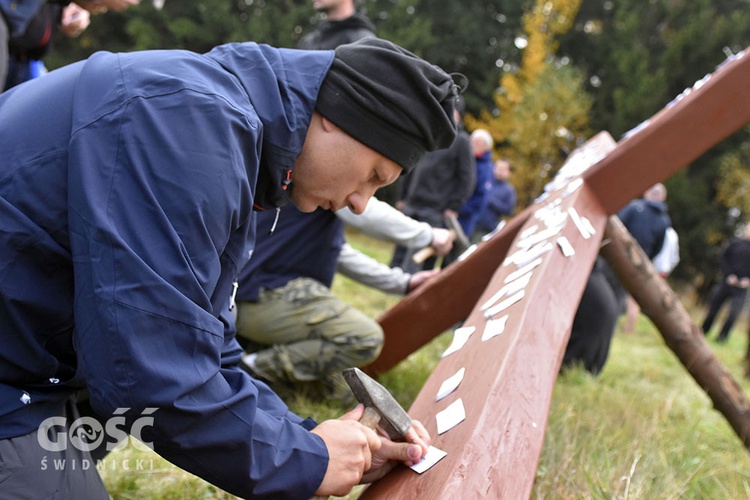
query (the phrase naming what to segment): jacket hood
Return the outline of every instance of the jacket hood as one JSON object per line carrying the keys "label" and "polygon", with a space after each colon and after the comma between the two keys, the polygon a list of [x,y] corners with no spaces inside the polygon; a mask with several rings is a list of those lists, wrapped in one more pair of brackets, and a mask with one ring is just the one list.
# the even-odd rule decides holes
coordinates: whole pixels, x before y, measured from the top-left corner
{"label": "jacket hood", "polygon": [[268,208],[282,206],[288,202],[289,177],[304,142],[320,88],[334,57],[334,51],[303,51],[291,49],[278,49],[266,45],[251,43],[233,43],[217,47],[206,54],[239,80],[263,125],[263,142],[255,203],[258,208]]}
{"label": "jacket hood", "polygon": [[644,200],[644,205],[654,212],[658,214],[667,214],[668,210],[666,203],[664,202],[652,200]]}

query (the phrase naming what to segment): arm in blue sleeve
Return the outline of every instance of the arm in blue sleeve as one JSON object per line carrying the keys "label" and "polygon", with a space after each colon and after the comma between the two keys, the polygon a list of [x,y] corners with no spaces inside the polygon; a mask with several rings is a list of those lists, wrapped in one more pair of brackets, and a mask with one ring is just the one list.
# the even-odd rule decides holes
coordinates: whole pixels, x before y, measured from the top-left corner
{"label": "arm in blue sleeve", "polygon": [[94,408],[105,417],[119,408],[130,408],[126,416],[136,417],[146,408],[155,408],[153,426],[144,430],[144,440],[169,461],[235,495],[257,498],[309,498],[321,484],[329,460],[323,441],[272,392],[224,359],[229,350],[219,310],[226,306],[239,267],[244,263],[255,232],[252,214],[255,166],[259,163],[261,127],[255,115],[235,108],[212,95],[185,90],[176,95],[151,96],[147,99],[124,99],[124,105],[79,129],[71,139],[69,189],[71,243],[76,287],[75,342]]}

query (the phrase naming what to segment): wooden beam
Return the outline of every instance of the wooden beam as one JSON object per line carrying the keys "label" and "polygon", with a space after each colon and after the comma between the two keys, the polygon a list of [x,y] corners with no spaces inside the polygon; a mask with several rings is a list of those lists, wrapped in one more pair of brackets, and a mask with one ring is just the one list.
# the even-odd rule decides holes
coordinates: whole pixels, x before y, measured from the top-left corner
{"label": "wooden beam", "polygon": [[[412,471],[402,468],[367,488],[361,498],[528,498],[532,488],[544,435],[553,388],[570,332],[571,322],[597,254],[607,215],[594,194],[584,183],[578,183],[572,192],[562,189],[539,204],[516,236],[507,256],[492,277],[489,285],[464,323],[464,327],[475,327],[475,331],[461,350],[444,358],[431,375],[409,411],[411,416],[421,420],[434,438],[433,445],[449,453],[428,472],[418,476]],[[466,421],[438,436],[435,415],[460,398],[465,408]],[[461,368],[465,369],[464,379],[454,393],[436,403],[436,395],[441,384]],[[491,317],[485,317],[490,310],[481,307],[494,296],[496,305],[516,296],[519,279],[523,298]],[[489,323],[506,316],[504,332],[485,341],[481,338]],[[576,253],[566,258],[558,242],[564,236]],[[583,233],[579,224],[589,228]],[[500,297],[495,294],[506,289]]]}
{"label": "wooden beam", "polygon": [[665,280],[659,276],[649,259],[618,218],[613,216],[608,220],[604,237],[607,242],[601,252],[620,281],[641,307],[642,312],[648,316],[663,336],[666,344],[675,354],[693,378],[705,391],[711,399],[716,409],[723,414],[746,448],[750,449],[750,404],[739,384],[713,353],[700,329],[691,318]]}
{"label": "wooden beam", "polygon": [[710,149],[750,122],[750,54],[746,48],[744,52],[725,62],[712,74],[708,75],[679,97],[620,141],[616,149],[584,175],[609,214],[614,214],[633,199],[641,196],[646,189],[656,183],[665,181]]}
{"label": "wooden beam", "polygon": [[[532,205],[514,217],[494,236],[478,245],[475,251],[464,260],[453,263],[428,284],[410,294],[378,319],[386,335],[385,345],[379,357],[363,370],[375,376],[388,370],[444,331],[466,318],[487,286],[492,275],[503,261],[512,242],[520,229],[537,209],[539,205]],[[607,132],[601,132],[570,154],[562,169],[571,174],[566,176],[566,182],[578,176],[602,158],[617,145],[614,140]],[[565,182],[559,182],[559,189],[565,189]]]}
{"label": "wooden beam", "polygon": [[[600,133],[591,140],[597,147],[581,148],[577,155],[589,156],[592,161],[582,169],[572,169],[586,181],[597,195],[607,214],[614,214],[656,182],[664,181],[716,144],[750,121],[750,56],[742,53],[725,63],[709,78],[666,107],[616,145],[607,149],[598,157],[596,151],[608,142],[608,134]],[[453,264],[437,279],[419,289],[382,315],[378,320],[385,332],[385,343],[381,357],[364,369],[374,375],[386,371],[457,322],[464,319],[488,283],[488,277],[503,259],[509,244],[532,211],[526,209],[511,220],[503,231],[480,247],[463,262]]]}
{"label": "wooden beam", "polygon": [[[451,264],[430,283],[419,288],[405,297],[393,308],[380,317],[378,321],[386,333],[386,340],[381,355],[363,370],[369,374],[375,376],[388,370],[431,340],[440,333],[466,318],[475,304],[478,298],[485,289],[494,270],[501,264],[513,239],[533,209],[528,209],[514,217],[494,238],[479,245],[476,250],[465,260]],[[434,307],[440,303],[445,307]]]}
{"label": "wooden beam", "polygon": [[[750,58],[738,56],[722,65],[713,75],[671,104],[601,157],[593,153],[584,168],[563,168],[554,181],[560,182],[549,194],[510,221],[506,229],[442,276],[380,317],[386,336],[383,361],[371,373],[386,370],[428,341],[465,317],[465,326],[477,329],[461,350],[442,359],[411,407],[410,414],[423,422],[434,437],[434,445],[449,454],[423,476],[400,467],[364,490],[361,498],[529,498],[544,436],[551,395],[578,302],[594,261],[607,218],[655,183],[665,180],[713,146],[750,121]],[[504,333],[483,342],[481,338],[488,321],[481,306],[507,285],[520,244],[535,233],[532,228],[556,202],[569,214],[560,233],[569,239],[576,254],[566,258],[555,243],[524,286],[524,297],[508,307]],[[467,418],[454,428],[437,435],[435,416],[459,397],[464,403]],[[456,391],[441,401],[434,400],[440,384],[463,367],[467,375]],[[746,416],[747,408],[732,386],[715,405],[727,404]],[[587,218],[596,235],[586,239],[573,222],[573,212]],[[697,358],[686,355],[686,367],[708,360],[703,350]],[[679,353],[686,337],[677,335],[673,349]],[[748,428],[738,419],[738,431],[744,441]],[[718,370],[714,375],[726,383],[727,379]]]}

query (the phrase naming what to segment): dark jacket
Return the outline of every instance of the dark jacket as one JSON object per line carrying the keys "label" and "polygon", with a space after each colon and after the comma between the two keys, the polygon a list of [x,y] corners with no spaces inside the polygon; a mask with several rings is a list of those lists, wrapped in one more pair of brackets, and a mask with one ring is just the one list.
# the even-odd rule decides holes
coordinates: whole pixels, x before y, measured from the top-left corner
{"label": "dark jacket", "polygon": [[458,213],[475,188],[476,178],[473,154],[468,133],[460,128],[457,137],[449,148],[430,152],[424,155],[410,174],[404,177],[402,187],[405,204],[404,213],[430,223],[436,227],[443,227],[442,214],[447,208]]}
{"label": "dark jacket", "polygon": [[375,37],[375,27],[370,20],[360,13],[357,13],[343,20],[337,21],[322,21],[318,23],[313,31],[302,38],[298,44],[298,48],[305,49],[329,50],[334,49],[340,45],[351,43],[363,38]]}
{"label": "dark jacket", "polygon": [[[292,280],[301,277],[312,278],[330,288],[335,275],[338,257],[344,241],[343,223],[333,211],[318,208],[315,212],[305,214],[290,204],[281,209],[277,222],[273,211],[268,211],[258,214],[257,230],[258,238],[252,257],[240,274],[237,300],[246,301],[257,301],[260,289],[273,289],[281,287]],[[274,233],[270,232],[275,223]]]}
{"label": "dark jacket", "polygon": [[488,232],[494,230],[500,220],[504,216],[509,216],[513,214],[516,206],[516,193],[515,189],[508,181],[495,179],[493,178],[492,185],[484,206],[477,222],[477,229],[483,232]]}
{"label": "dark jacket", "polygon": [[459,213],[459,221],[466,235],[471,236],[475,228],[492,186],[493,170],[492,152],[488,151],[478,157],[474,157],[476,178],[475,187],[474,191],[462,207]]}
{"label": "dark jacket", "polygon": [[666,229],[671,226],[671,220],[667,212],[667,207],[665,203],[651,200],[638,199],[631,202],[621,210],[618,216],[633,237],[637,241],[648,257],[652,259],[657,255],[663,244]]}
{"label": "dark jacket", "polygon": [[724,277],[734,274],[738,278],[743,278],[750,277],[750,241],[742,238],[735,238],[725,247],[720,256],[719,262],[721,271]]}
{"label": "dark jacket", "polygon": [[333,52],[292,51],[248,43],[223,45],[204,55],[183,51],[155,51],[125,54],[99,53],[0,95],[0,249],[0,439],[34,432],[45,418],[58,414],[65,400],[82,389],[88,389],[92,406],[104,419],[123,407],[131,423],[147,408],[155,408],[153,425],[142,434],[157,452],[175,464],[238,496],[261,498],[309,498],[318,487],[328,466],[327,450],[321,439],[307,430],[316,424],[292,414],[276,395],[236,367],[242,352],[225,318],[233,283],[253,247],[255,232],[253,204],[271,207],[286,202],[283,180],[301,150],[320,86],[333,59]]}
{"label": "dark jacket", "polygon": [[39,9],[46,3],[45,0],[0,0],[0,13],[5,19],[8,26],[10,38],[14,38],[20,36],[25,32],[29,24],[36,14]]}
{"label": "dark jacket", "polygon": [[[306,214],[290,204],[279,211],[278,218],[275,210],[262,212],[257,216],[257,243],[252,257],[240,274],[236,299],[240,301],[257,301],[260,289],[276,289],[299,277],[310,277],[327,286],[331,286],[336,270],[338,257],[344,241],[343,223],[333,211],[320,209]],[[318,24],[315,31],[303,37],[298,47],[311,50],[333,49],[339,45],[374,36],[374,26],[362,15],[357,14],[342,21],[325,21]]]}

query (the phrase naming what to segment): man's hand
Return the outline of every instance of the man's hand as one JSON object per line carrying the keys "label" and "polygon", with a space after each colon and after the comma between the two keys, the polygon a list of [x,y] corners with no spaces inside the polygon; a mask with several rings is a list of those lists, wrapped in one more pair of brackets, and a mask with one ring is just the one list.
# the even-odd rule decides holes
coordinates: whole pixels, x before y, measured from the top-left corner
{"label": "man's hand", "polygon": [[433,270],[420,271],[412,274],[408,284],[407,294],[422,285],[429,280],[438,274],[442,270],[438,269],[431,269]]}
{"label": "man's hand", "polygon": [[459,214],[455,211],[450,209],[445,209],[443,212],[444,217],[447,217],[458,218]]}
{"label": "man's hand", "polygon": [[433,227],[433,237],[431,245],[435,250],[435,253],[439,256],[445,256],[450,252],[453,246],[454,238],[453,234],[450,230],[443,228],[437,228]]}
{"label": "man's hand", "polygon": [[359,404],[356,408],[337,419],[323,422],[311,431],[321,437],[326,445],[329,455],[329,463],[322,483],[315,494],[322,496],[345,496],[358,483],[364,484],[377,480],[391,470],[398,461],[410,466],[420,461],[427,452],[431,439],[427,431],[421,422],[415,420],[404,438],[406,442],[393,442],[380,428],[378,434],[358,422],[364,412],[364,406]]}
{"label": "man's hand", "polygon": [[374,453],[381,449],[382,444],[381,439],[374,431],[364,426],[358,422],[364,411],[364,405],[358,405],[355,409],[334,420],[328,420],[320,424],[311,431],[322,438],[328,450],[329,462],[323,481],[315,495],[328,496],[343,496],[349,493],[354,486],[360,482],[365,471],[371,468]]}
{"label": "man's hand", "polygon": [[411,427],[404,438],[406,442],[396,442],[392,441],[381,431],[382,445],[379,451],[373,455],[371,468],[365,473],[361,481],[363,484],[372,482],[382,477],[394,467],[398,461],[409,467],[419,462],[427,452],[431,439],[427,431],[420,421],[414,420]]}
{"label": "man's hand", "polygon": [[90,13],[75,3],[71,3],[63,8],[60,23],[60,33],[66,37],[73,38],[80,36],[90,24]]}

